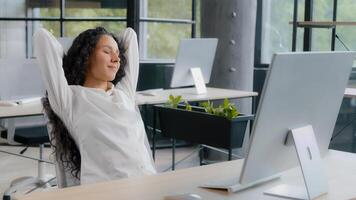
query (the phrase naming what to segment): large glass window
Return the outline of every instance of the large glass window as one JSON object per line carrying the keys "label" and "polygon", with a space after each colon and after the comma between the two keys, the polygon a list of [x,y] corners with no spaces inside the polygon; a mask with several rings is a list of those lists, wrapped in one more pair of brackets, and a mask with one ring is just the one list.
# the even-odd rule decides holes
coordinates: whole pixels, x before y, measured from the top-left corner
{"label": "large glass window", "polygon": [[78,21],[74,22],[65,22],[64,24],[64,28],[65,32],[64,33],[64,37],[75,37],[81,32],[90,28],[101,26],[106,28],[108,31],[113,33],[116,34],[120,33],[125,27],[126,29],[126,23],[121,23],[106,21],[84,21],[76,22]]}
{"label": "large glass window", "polygon": [[191,38],[191,25],[181,24],[171,24],[154,22],[152,23],[142,22],[140,26],[146,26],[147,30],[145,39],[146,47],[147,48],[145,53],[146,57],[141,57],[144,59],[174,59],[176,55],[179,44],[181,38]]}
{"label": "large glass window", "polygon": [[[340,26],[342,25],[336,27],[336,32],[340,40],[337,39],[335,43],[335,49],[340,50],[345,50],[349,49],[355,51],[356,49],[356,25],[350,26]],[[338,1],[338,6],[337,19],[338,21],[342,21],[355,22],[356,20],[356,12],[355,14],[356,5],[354,0],[341,0],[343,1]],[[344,45],[342,43],[343,41]]]}
{"label": "large glass window", "polygon": [[[127,21],[126,17],[128,13],[127,7],[131,0],[22,0],[0,0],[0,57],[32,57],[32,35],[41,26],[46,28],[52,32],[56,37],[74,37],[83,30],[98,26],[102,26],[115,33],[117,33],[127,26]],[[174,59],[179,45],[179,40],[182,38],[199,37],[200,33],[199,17],[200,0],[139,0],[140,7],[139,28],[139,37],[141,59]]]}
{"label": "large glass window", "polygon": [[41,18],[47,17],[50,18],[59,18],[60,16],[60,1],[56,0],[44,0],[40,1],[36,0],[26,0],[25,2],[25,6],[27,14],[26,17]]}
{"label": "large glass window", "polygon": [[0,21],[0,58],[5,58],[17,56],[21,58],[22,56],[22,58],[26,57],[26,32],[22,28],[26,26],[25,22],[21,21]]}
{"label": "large glass window", "polygon": [[141,59],[145,60],[154,59],[175,59],[180,39],[185,38],[197,37],[199,34],[195,29],[200,25],[196,24],[195,16],[199,16],[198,13],[200,1],[196,0],[141,0],[140,3],[141,7],[140,12],[140,51]]}
{"label": "large glass window", "polygon": [[[291,23],[293,19],[294,0],[263,0],[262,3],[263,8],[262,13],[262,26],[261,49],[261,63],[270,64],[273,53],[278,52],[282,52],[291,51],[292,47],[292,33],[293,27]],[[298,0],[298,20],[304,20],[304,8],[305,0]],[[303,38],[303,32],[299,29],[297,32],[297,50],[302,50]]]}
{"label": "large glass window", "polygon": [[68,17],[86,17],[84,18],[91,17],[126,17],[127,9],[126,11],[127,5],[127,1],[125,0],[91,0],[66,0],[65,5],[65,16]]}
{"label": "large glass window", "polygon": [[192,0],[147,0],[147,17],[155,18],[170,19],[188,19],[188,20],[192,19]]}
{"label": "large glass window", "polygon": [[49,30],[57,37],[74,37],[84,30],[98,26],[103,26],[112,32],[117,33],[126,27],[127,4],[128,0],[40,0],[0,0],[0,58],[9,58],[13,57],[20,58],[28,58],[33,56],[32,49],[32,35],[39,27],[43,27]]}
{"label": "large glass window", "polygon": [[[262,22],[261,63],[270,63],[271,57],[274,52],[285,51],[291,51],[292,33],[292,26],[290,23],[292,20],[294,0],[263,0]],[[356,24],[342,25],[338,24],[336,27],[335,50],[355,50],[356,48]],[[312,28],[311,49],[313,51],[330,51],[332,42],[334,38],[332,34],[333,29],[331,27],[327,28]],[[316,22],[331,22],[333,18],[334,0],[318,0],[316,1],[312,1],[312,20]],[[343,0],[341,1],[337,1],[337,13],[336,22],[355,22],[356,16],[354,11],[356,8],[355,0]],[[305,0],[298,0],[298,21],[304,21],[304,14]],[[304,28],[297,28],[297,51],[302,49]]]}
{"label": "large glass window", "polygon": [[[356,50],[356,43],[354,42],[356,38],[356,24],[350,24],[348,25],[336,24],[335,50],[339,50],[343,51],[348,50]],[[332,36],[332,28],[328,29],[313,29],[312,50],[327,51],[331,50]],[[314,21],[332,21],[333,17],[333,10],[334,0],[319,0],[314,2],[313,8],[313,13]],[[337,1],[337,11],[336,22],[355,22],[356,16],[354,10],[356,9],[356,5],[354,0],[344,0],[340,1]]]}
{"label": "large glass window", "polygon": [[[330,51],[331,49],[332,34],[332,30],[330,27],[329,29],[325,28],[313,28],[312,31],[312,38],[311,42],[312,42],[311,46],[312,51]],[[332,21],[333,17],[333,0],[320,0],[316,1],[313,1],[313,21]]]}

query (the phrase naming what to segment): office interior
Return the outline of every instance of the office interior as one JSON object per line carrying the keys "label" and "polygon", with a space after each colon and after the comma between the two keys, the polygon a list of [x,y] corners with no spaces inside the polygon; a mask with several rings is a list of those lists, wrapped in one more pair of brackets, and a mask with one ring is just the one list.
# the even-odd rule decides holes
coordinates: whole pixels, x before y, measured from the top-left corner
{"label": "office interior", "polygon": [[[209,82],[206,87],[253,92],[248,98],[232,98],[230,101],[236,104],[240,112],[255,115],[258,108],[265,81],[274,53],[281,52],[314,52],[343,51],[348,52],[356,50],[355,36],[356,2],[350,0],[136,0],[0,0],[0,101],[37,97],[43,95],[43,86],[38,71],[33,63],[27,69],[23,67],[28,60],[35,59],[32,38],[34,33],[42,27],[50,31],[54,36],[63,41],[64,46],[81,32],[90,28],[101,26],[116,34],[128,26],[135,30],[139,45],[139,76],[137,86],[137,92],[155,89],[159,91],[173,89],[170,85],[179,48],[180,40],[186,38],[217,38],[218,42]],[[230,160],[243,160],[248,153],[253,120],[248,122],[241,147],[232,149],[231,159],[228,149],[211,146],[207,147],[202,144],[182,139],[175,140],[175,161],[172,165],[172,138],[160,134],[159,118],[154,113],[153,104],[139,106],[151,147],[155,133],[155,165],[159,173],[217,164]],[[8,138],[8,132],[13,130],[25,134],[33,132],[47,132],[46,120],[43,115],[35,116],[19,116],[10,120],[0,117],[0,129],[1,133],[0,144],[0,195],[4,194],[13,180],[21,176],[37,176],[38,164],[36,160],[11,154],[18,154],[28,157],[39,158],[39,146],[17,143]],[[330,142],[329,149],[356,154],[356,96],[344,94]],[[37,188],[25,187],[20,189],[12,195],[12,199],[21,199],[28,192],[44,192],[58,189],[54,179],[50,186]],[[53,160],[52,148],[48,142],[43,147],[43,160]],[[356,87],[356,68],[352,68],[347,86],[351,90]],[[46,163],[43,170],[52,178],[57,175],[52,163]],[[222,104],[224,97],[210,101],[217,105]],[[222,194],[221,199],[234,199],[226,194]],[[199,106],[199,102],[194,100],[191,104]]]}

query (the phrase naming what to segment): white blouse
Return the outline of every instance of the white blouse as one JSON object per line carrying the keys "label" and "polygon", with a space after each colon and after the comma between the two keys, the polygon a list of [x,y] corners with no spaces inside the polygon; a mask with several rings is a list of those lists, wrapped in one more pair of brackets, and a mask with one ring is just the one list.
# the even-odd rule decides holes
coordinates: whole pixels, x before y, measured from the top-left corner
{"label": "white blouse", "polygon": [[64,73],[62,66],[63,49],[53,35],[44,29],[37,31],[34,36],[34,50],[38,60],[41,73],[52,109],[60,118],[64,123],[79,149],[81,156],[80,183],[84,184],[107,180],[146,175],[155,174],[156,172],[149,147],[147,137],[142,119],[138,109],[135,103],[135,96],[139,67],[139,62],[137,38],[136,33],[131,28],[127,28],[121,33],[119,37],[124,46],[127,64],[125,68],[126,76],[114,87],[107,91],[101,89],[89,88],[77,85],[68,85]]}

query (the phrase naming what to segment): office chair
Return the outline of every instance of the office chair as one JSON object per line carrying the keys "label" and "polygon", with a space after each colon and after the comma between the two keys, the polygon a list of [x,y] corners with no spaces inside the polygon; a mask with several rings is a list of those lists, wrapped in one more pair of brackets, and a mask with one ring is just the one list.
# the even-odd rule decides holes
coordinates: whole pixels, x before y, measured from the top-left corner
{"label": "office chair", "polygon": [[[66,169],[63,164],[60,160],[59,158],[55,157],[54,161],[56,174],[56,179],[58,188],[62,188],[69,187],[73,186],[80,185],[80,180],[75,177],[71,174],[70,170]],[[51,142],[51,146],[52,150],[54,150],[52,145],[54,145],[56,141],[51,138],[51,134],[50,134],[52,129],[51,124],[50,125],[47,121],[47,130],[49,138],[52,139]],[[48,117],[45,114],[46,118]]]}
{"label": "office chair", "polygon": [[[36,177],[21,177],[16,179],[12,181],[9,188],[5,190],[3,196],[3,200],[10,200],[12,194],[21,189],[31,187],[35,188],[40,187],[50,187],[51,185],[47,183],[48,179],[44,173],[44,166],[45,162],[50,163],[43,160],[43,154],[44,144],[49,142],[49,139],[46,127],[44,126],[34,126],[36,127],[20,128],[15,130],[13,141],[23,144],[27,146],[34,146],[39,145],[39,159],[27,157],[26,158],[32,159],[38,161],[38,173]],[[51,184],[55,184],[54,182]]]}

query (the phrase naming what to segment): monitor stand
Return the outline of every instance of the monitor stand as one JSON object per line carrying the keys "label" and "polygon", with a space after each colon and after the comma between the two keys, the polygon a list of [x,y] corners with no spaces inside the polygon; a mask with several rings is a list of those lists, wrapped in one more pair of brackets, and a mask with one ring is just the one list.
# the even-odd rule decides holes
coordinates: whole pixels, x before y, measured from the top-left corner
{"label": "monitor stand", "polygon": [[322,161],[317,143],[315,137],[314,131],[311,125],[308,125],[303,127],[295,129],[290,130],[286,139],[286,145],[292,145],[294,144],[301,169],[303,175],[304,183],[304,187],[300,186],[296,186],[286,185],[285,184],[274,187],[264,192],[264,194],[292,199],[313,199],[327,193],[328,189],[326,176],[324,174]]}
{"label": "monitor stand", "polygon": [[196,90],[196,94],[205,94],[207,93],[207,89],[206,88],[204,79],[200,68],[190,68],[190,71],[192,75],[194,82],[194,83]]}

